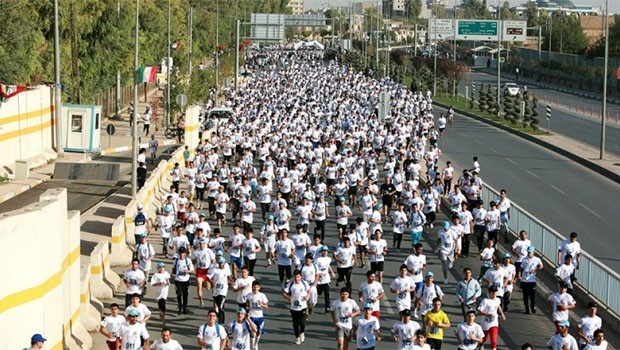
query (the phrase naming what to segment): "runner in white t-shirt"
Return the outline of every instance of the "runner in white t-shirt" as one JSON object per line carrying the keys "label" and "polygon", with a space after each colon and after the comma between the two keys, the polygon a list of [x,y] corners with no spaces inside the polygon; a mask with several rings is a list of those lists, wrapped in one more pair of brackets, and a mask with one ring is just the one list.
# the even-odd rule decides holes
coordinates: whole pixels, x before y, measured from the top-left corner
{"label": "runner in white t-shirt", "polygon": [[340,298],[332,302],[330,310],[331,319],[334,325],[336,330],[337,344],[338,350],[343,350],[348,349],[348,344],[351,338],[351,331],[353,327],[353,321],[360,313],[359,307],[355,301],[349,298],[349,290],[346,286],[340,289]]}

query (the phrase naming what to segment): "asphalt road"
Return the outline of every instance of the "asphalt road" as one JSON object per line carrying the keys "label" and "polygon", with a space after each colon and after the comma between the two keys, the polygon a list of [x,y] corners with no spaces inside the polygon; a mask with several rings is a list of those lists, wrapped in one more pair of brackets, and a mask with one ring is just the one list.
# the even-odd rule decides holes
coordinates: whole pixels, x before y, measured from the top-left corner
{"label": "asphalt road", "polygon": [[[552,110],[552,117],[550,126],[551,132],[561,134],[598,149],[600,145],[600,121],[598,117],[602,102],[553,90],[528,85],[528,91],[551,102]],[[619,126],[620,121],[616,122],[616,118],[620,113],[620,106],[608,103],[608,109],[610,116],[606,129],[606,151],[615,155],[620,155],[620,130]],[[479,90],[481,83],[496,85],[497,80],[496,76],[474,71],[459,84],[459,93],[465,94],[465,86],[469,86],[471,94],[471,82],[475,81]],[[540,127],[546,129],[547,123],[545,117],[547,101],[540,100],[539,105]],[[501,84],[508,82],[514,82],[514,80],[502,77]],[[569,110],[569,106],[578,106],[579,112]],[[593,116],[589,116],[591,111],[595,111]],[[583,109],[587,113],[582,113]],[[556,104],[559,100],[560,105]],[[520,82],[521,90],[523,88]]]}
{"label": "asphalt road", "polygon": [[[288,302],[281,296],[276,267],[266,268],[264,254],[260,252],[255,272],[255,278],[259,279],[263,286],[262,291],[268,296],[270,308],[265,311],[267,332],[261,337],[260,349],[336,349],[335,335],[330,316],[324,313],[324,300],[321,296],[313,314],[309,317],[306,330],[306,342],[299,346],[295,345]],[[547,314],[526,315],[522,313],[522,295],[516,287],[511,311],[506,322],[502,322],[500,333],[499,348],[506,350],[519,348],[521,344],[529,341],[537,348],[543,348],[554,328]],[[453,326],[445,331],[444,348],[457,348],[454,333],[456,325],[463,320],[455,295],[455,281],[461,278],[461,272],[464,267],[472,267],[476,277],[481,264],[472,245],[470,258],[457,260],[455,267],[449,274],[450,284],[444,286],[439,259],[432,251],[438,232],[437,225],[429,234],[425,234],[423,240],[428,267],[428,271],[434,272],[438,284],[444,293],[444,308]],[[196,336],[199,326],[206,321],[206,314],[212,303],[211,291],[205,291],[205,309],[199,309],[196,294],[193,277],[190,286],[189,315],[177,315],[175,288],[171,287],[168,300],[168,321],[166,325],[173,330],[173,339],[177,340],[187,349],[199,349],[196,345]],[[381,332],[385,338],[384,342],[378,344],[377,349],[395,349],[396,345],[389,338],[389,330],[397,320],[397,309],[394,294],[389,291],[389,285],[397,273],[399,267],[410,252],[410,239],[405,235],[401,251],[390,249],[386,259],[383,287],[387,297],[381,301]],[[144,302],[154,314],[146,326],[153,340],[158,338],[162,325],[157,315],[157,303],[153,300],[154,292],[150,289]],[[237,307],[236,294],[229,289],[226,304],[226,323],[232,321]],[[337,242],[336,225],[334,219],[329,219],[327,225],[326,244],[333,250]],[[353,296],[357,302],[357,290],[361,282],[365,280],[365,269],[356,267],[353,276]],[[160,252],[161,243],[157,233],[151,240],[156,252]],[[385,238],[391,248],[391,228],[384,224]],[[331,299],[337,298],[339,289],[332,280]],[[225,224],[222,237],[228,237],[231,230],[231,224]],[[525,331],[520,325],[526,322],[536,326]],[[120,304],[124,295],[120,292],[114,300]],[[544,301],[538,300],[540,310],[545,312]],[[260,219],[254,225],[256,230],[261,224]],[[442,213],[438,218],[438,222],[446,218]],[[167,265],[170,270],[170,259],[164,259]],[[101,342],[101,336],[95,335],[96,341]],[[155,261],[161,261],[162,256],[156,256]],[[356,348],[352,342],[350,349]],[[360,214],[355,209],[354,214]]]}
{"label": "asphalt road", "polygon": [[480,159],[482,180],[496,189],[507,188],[509,198],[550,226],[566,236],[573,231],[578,232],[582,248],[606,264],[616,272],[620,271],[620,261],[615,244],[617,225],[615,221],[618,216],[617,208],[620,204],[619,192],[620,186],[614,182],[562,156],[481,122],[457,115],[454,127],[447,130],[446,137],[439,141],[443,154],[441,168],[447,160],[451,160],[457,172],[472,167],[472,156],[477,155]]}

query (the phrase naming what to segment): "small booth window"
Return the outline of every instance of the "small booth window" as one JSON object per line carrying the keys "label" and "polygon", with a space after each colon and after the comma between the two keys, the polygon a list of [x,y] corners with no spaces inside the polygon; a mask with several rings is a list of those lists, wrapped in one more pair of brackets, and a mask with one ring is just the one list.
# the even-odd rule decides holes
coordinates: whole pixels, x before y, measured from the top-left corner
{"label": "small booth window", "polygon": [[71,118],[71,131],[74,132],[82,132],[83,115],[72,115]]}

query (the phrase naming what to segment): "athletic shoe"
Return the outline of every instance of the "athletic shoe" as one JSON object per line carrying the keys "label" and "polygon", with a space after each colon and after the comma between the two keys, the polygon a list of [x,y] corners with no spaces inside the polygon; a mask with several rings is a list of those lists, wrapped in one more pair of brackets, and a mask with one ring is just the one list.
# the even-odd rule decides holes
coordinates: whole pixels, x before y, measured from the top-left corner
{"label": "athletic shoe", "polygon": [[299,337],[297,337],[295,343],[295,344],[300,345],[301,343],[301,338]]}
{"label": "athletic shoe", "polygon": [[305,340],[305,334],[303,333],[301,333],[300,338],[301,342],[304,342]]}
{"label": "athletic shoe", "polygon": [[449,280],[447,279],[444,280],[444,285],[448,285],[449,284]]}

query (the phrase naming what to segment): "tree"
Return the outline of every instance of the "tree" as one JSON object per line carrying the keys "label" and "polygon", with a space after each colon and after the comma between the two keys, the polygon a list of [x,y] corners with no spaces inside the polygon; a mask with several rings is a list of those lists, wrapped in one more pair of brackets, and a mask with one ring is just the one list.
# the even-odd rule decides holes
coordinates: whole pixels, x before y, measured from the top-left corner
{"label": "tree", "polygon": [[527,7],[525,12],[525,16],[527,19],[527,27],[536,27],[540,25],[545,25],[544,18],[546,17],[546,13],[544,14],[540,12],[535,2],[527,2]]}
{"label": "tree", "polygon": [[[551,36],[551,50],[554,52],[560,52],[574,54],[583,54],[589,45],[588,40],[583,31],[578,17],[574,14],[567,16],[561,13],[553,13],[549,20],[554,23],[549,23],[549,27],[552,27]],[[543,49],[549,49],[549,37],[550,33],[549,28],[544,32]]]}
{"label": "tree", "polygon": [[525,103],[525,109],[524,116],[522,122],[522,126],[524,129],[528,126],[529,126],[532,120],[533,113],[532,112],[531,102],[529,96],[525,95],[523,96],[523,100]]}
{"label": "tree", "polygon": [[535,131],[539,130],[539,126],[540,118],[539,120],[538,101],[538,97],[534,95],[532,102],[532,117],[531,115],[529,126]]}
{"label": "tree", "polygon": [[[620,57],[620,15],[615,15],[613,19],[614,21],[613,26],[611,23],[612,19],[610,19],[609,38],[609,57]],[[587,57],[603,57],[605,45],[604,34],[587,50]]]}
{"label": "tree", "polygon": [[420,17],[419,16],[422,10],[422,1],[420,0],[406,0],[405,3],[405,12],[407,15],[407,17],[415,20]]}
{"label": "tree", "polygon": [[463,5],[464,9],[464,18],[473,19],[485,19],[490,17],[490,14],[486,5],[486,1],[482,2],[479,0],[465,0]]}

